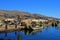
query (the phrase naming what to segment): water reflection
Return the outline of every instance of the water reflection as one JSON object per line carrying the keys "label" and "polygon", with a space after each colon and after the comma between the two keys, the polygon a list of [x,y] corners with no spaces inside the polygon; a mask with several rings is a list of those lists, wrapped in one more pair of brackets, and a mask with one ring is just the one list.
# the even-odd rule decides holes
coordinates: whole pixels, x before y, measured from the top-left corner
{"label": "water reflection", "polygon": [[[0,40],[22,40],[22,37],[20,36],[18,31],[14,31],[16,32],[9,32],[1,33],[0,35],[2,35],[4,36],[0,36]],[[3,34],[4,34],[5,35],[3,35]]]}
{"label": "water reflection", "polygon": [[34,30],[36,31],[28,30],[21,30],[23,31],[18,31],[10,32],[5,31],[4,33],[0,33],[1,36],[3,34],[4,34],[2,38],[1,37],[0,35],[0,39],[1,40],[22,40],[22,36],[19,34],[22,32],[25,34],[23,35],[37,35],[35,34],[39,32],[38,31],[42,32],[42,30]]}
{"label": "water reflection", "polygon": [[32,31],[27,30],[24,30],[22,31],[26,34],[24,35],[29,35]]}
{"label": "water reflection", "polygon": [[[0,40],[27,40],[28,39],[28,40],[33,40],[34,39],[34,40],[37,40],[38,37],[38,40],[45,40],[46,39],[47,40],[47,38],[49,38],[51,40],[52,37],[53,39],[57,39],[57,38],[60,39],[60,27],[59,26],[54,26],[54,27],[48,26],[43,28],[43,29],[40,29],[40,30],[29,31],[31,30],[13,31],[13,32],[8,32],[7,31],[3,33],[0,33]],[[55,31],[59,29],[59,31]],[[48,35],[49,37],[47,37]],[[53,32],[52,31],[53,31]],[[54,34],[54,35],[53,35]],[[58,35],[58,36],[57,35]],[[57,36],[57,37],[56,36]],[[43,39],[44,38],[44,39]]]}

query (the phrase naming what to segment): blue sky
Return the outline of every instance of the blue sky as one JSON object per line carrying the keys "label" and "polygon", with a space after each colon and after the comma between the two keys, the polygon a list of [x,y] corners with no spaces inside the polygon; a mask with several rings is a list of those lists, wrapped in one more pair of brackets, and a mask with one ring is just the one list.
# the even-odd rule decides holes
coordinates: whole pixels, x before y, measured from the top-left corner
{"label": "blue sky", "polygon": [[55,18],[60,18],[60,0],[0,0],[0,9],[5,10],[19,10],[32,13],[36,13],[48,16],[57,17]]}

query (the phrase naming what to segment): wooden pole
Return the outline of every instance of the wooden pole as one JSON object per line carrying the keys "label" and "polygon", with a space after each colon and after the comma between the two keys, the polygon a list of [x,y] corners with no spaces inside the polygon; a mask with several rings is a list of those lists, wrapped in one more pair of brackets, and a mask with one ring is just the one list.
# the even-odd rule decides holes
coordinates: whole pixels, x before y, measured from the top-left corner
{"label": "wooden pole", "polygon": [[9,29],[8,28],[6,23],[5,26],[5,30]]}
{"label": "wooden pole", "polygon": [[17,24],[15,24],[15,28],[17,28]]}

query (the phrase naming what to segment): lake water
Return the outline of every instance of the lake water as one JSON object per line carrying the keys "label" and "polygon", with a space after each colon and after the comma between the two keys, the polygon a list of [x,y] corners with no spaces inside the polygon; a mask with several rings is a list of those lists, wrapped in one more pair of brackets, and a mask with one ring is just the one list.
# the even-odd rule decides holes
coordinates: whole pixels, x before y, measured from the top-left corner
{"label": "lake water", "polygon": [[49,26],[51,27],[46,27],[40,30],[32,31],[25,30],[21,31],[17,31],[11,32],[0,33],[0,40],[60,40],[60,28],[59,27],[55,27]]}

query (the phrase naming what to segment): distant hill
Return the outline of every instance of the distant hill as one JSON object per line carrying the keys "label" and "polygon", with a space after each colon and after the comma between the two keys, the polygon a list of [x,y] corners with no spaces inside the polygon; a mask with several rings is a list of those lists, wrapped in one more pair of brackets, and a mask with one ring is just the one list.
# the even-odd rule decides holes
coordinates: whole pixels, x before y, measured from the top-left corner
{"label": "distant hill", "polygon": [[4,17],[13,18],[17,16],[18,15],[23,16],[27,18],[31,18],[42,19],[53,19],[60,20],[58,18],[50,17],[45,16],[40,14],[32,14],[30,13],[17,10],[0,10],[0,17]]}

